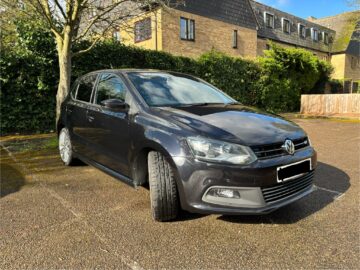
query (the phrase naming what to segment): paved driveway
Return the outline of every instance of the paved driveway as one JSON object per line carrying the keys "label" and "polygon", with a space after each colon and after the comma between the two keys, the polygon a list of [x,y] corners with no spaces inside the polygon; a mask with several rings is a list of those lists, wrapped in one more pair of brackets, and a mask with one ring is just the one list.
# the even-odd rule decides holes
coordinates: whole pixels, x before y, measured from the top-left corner
{"label": "paved driveway", "polygon": [[206,216],[183,213],[181,218],[175,222],[158,223],[151,220],[149,207],[149,192],[144,187],[136,190],[89,166],[65,168],[61,163],[55,150],[46,150],[19,152],[18,147],[25,141],[2,141],[1,154],[1,172],[0,269],[25,268],[39,269],[62,268],[68,269],[111,268],[153,269],[158,268],[213,268],[354,268],[360,268],[359,239],[359,157],[360,125],[356,123],[339,122],[326,120],[303,120],[297,121],[309,134],[318,152],[319,162],[315,182],[318,189],[306,198],[266,216],[230,216],[212,215]]}

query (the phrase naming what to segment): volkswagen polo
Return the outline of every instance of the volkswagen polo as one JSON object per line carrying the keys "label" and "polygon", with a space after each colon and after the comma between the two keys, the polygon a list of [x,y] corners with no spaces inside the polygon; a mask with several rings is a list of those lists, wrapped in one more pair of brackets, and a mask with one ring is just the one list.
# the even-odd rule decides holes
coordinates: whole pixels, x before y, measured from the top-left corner
{"label": "volkswagen polo", "polygon": [[97,168],[134,187],[149,184],[151,212],[154,220],[163,221],[176,218],[180,208],[190,212],[228,214],[261,214],[268,213],[297,200],[310,193],[313,188],[313,178],[317,160],[316,152],[313,148],[307,135],[299,126],[278,116],[263,112],[255,108],[244,106],[207,82],[189,75],[171,72],[147,70],[104,70],[89,73],[76,80],[67,98],[63,103],[58,127],[60,156],[65,165],[72,165],[78,159]]}

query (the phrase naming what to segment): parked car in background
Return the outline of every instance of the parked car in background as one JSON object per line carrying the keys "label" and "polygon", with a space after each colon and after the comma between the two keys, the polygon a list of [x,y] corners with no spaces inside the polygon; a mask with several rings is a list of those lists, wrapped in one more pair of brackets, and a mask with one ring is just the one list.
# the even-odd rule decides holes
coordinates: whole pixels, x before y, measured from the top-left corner
{"label": "parked car in background", "polygon": [[134,187],[149,183],[152,215],[155,220],[162,221],[176,218],[179,208],[196,213],[240,214],[261,214],[268,213],[294,201],[310,193],[313,188],[313,178],[317,160],[316,152],[311,145],[307,135],[299,126],[280,117],[242,105],[218,89],[202,80],[188,75],[170,72],[147,70],[101,70],[84,75],[75,82],[70,93],[63,104],[58,125],[60,156],[65,165],[71,165],[77,158],[94,166]]}

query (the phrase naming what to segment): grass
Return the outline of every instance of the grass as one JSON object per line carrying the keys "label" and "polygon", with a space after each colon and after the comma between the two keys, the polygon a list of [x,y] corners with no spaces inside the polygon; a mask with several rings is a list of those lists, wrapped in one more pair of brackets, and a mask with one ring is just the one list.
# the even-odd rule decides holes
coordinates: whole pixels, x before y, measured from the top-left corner
{"label": "grass", "polygon": [[31,137],[33,138],[16,137],[10,140],[6,140],[4,143],[11,151],[21,153],[27,152],[31,152],[45,150],[53,150],[57,148],[58,146],[58,139],[56,135],[52,133],[52,135],[45,137],[38,137],[35,135]]}

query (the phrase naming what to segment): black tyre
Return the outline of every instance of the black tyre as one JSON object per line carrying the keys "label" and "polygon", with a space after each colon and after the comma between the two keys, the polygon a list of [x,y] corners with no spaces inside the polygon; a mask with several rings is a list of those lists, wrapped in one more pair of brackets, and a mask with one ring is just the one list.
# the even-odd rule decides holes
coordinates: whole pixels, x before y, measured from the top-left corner
{"label": "black tyre", "polygon": [[148,156],[149,182],[152,215],[155,221],[165,221],[177,218],[179,207],[175,176],[174,171],[170,164],[166,160],[162,154],[158,152],[150,152]]}
{"label": "black tyre", "polygon": [[74,157],[73,153],[71,140],[69,130],[65,127],[63,128],[62,128],[59,134],[59,148],[60,156],[63,162],[66,166],[69,166],[76,165],[78,161]]}

